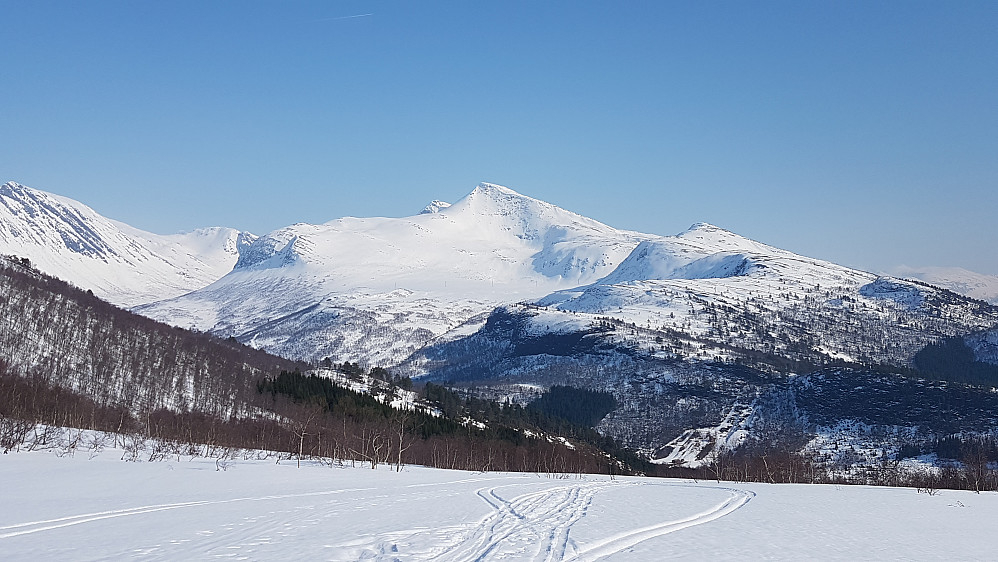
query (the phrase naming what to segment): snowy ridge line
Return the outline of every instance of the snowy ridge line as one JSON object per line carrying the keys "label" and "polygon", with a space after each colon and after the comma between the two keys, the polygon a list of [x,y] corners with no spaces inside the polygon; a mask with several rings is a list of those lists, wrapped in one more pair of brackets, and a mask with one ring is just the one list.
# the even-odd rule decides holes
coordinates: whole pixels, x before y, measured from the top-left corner
{"label": "snowy ridge line", "polygon": [[176,297],[207,286],[232,270],[241,251],[257,238],[253,235],[228,228],[210,227],[173,235],[159,235],[143,231],[101,215],[83,203],[11,182],[0,185],[0,253],[27,257],[36,268],[86,290],[93,290],[97,296],[125,308],[166,298]]}
{"label": "snowy ridge line", "polygon": [[[373,491],[377,488],[356,488],[354,489],[333,490],[305,493],[236,498],[225,500],[207,500],[154,505],[118,510],[110,510],[46,520],[22,523],[0,527],[0,530],[17,529],[21,530],[0,534],[0,539],[4,539],[18,536],[67,527],[100,520],[192,507],[252,501],[261,501],[305,497],[312,497],[353,492]],[[26,529],[24,527],[38,527]]]}
{"label": "snowy ridge line", "polygon": [[713,508],[681,520],[666,522],[619,534],[600,541],[585,548],[570,558],[562,558],[567,561],[591,561],[623,551],[645,541],[691,527],[711,522],[721,518],[739,509],[748,503],[756,494],[750,491],[731,488],[722,488],[686,485],[681,487],[694,488],[699,488],[728,491],[731,497]]}

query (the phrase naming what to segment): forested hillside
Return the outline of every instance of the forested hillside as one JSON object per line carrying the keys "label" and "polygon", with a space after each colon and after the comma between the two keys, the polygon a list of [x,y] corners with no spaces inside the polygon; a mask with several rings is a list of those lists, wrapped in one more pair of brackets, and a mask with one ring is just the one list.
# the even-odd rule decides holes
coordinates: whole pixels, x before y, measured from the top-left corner
{"label": "forested hillside", "polygon": [[212,456],[223,459],[237,450],[254,449],[289,458],[402,466],[411,463],[471,470],[516,470],[546,472],[598,472],[630,470],[601,451],[617,452],[615,445],[592,430],[515,406],[479,400],[465,401],[438,387],[414,394],[409,380],[392,380],[385,369],[366,370],[350,362],[302,374],[305,367],[228,340],[167,326],[117,308],[85,292],[36,271],[25,258],[0,258],[0,299],[5,313],[0,317],[0,450],[58,446],[70,451],[83,446],[78,440],[61,441],[55,426],[106,432],[127,445],[127,460],[156,460],[174,456]]}
{"label": "forested hillside", "polygon": [[91,398],[100,406],[125,406],[134,411],[165,409],[194,412],[222,417],[244,414],[257,378],[284,369],[294,368],[294,363],[235,342],[172,327],[122,310],[92,295],[32,269],[27,260],[0,258],[0,305],[4,312],[0,317],[0,364],[8,373],[78,392]]}

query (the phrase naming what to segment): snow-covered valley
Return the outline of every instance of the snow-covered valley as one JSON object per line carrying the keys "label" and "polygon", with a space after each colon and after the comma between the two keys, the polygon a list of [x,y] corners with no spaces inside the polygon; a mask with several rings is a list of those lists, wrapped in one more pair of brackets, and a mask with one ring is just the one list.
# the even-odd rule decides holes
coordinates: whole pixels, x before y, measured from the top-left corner
{"label": "snow-covered valley", "polygon": [[859,560],[913,559],[926,560],[991,559],[995,553],[991,530],[998,513],[998,494],[944,491],[929,496],[910,488],[819,485],[759,484],[583,475],[558,476],[518,473],[473,473],[408,466],[399,472],[366,468],[260,460],[229,460],[222,471],[213,459],[169,459],[158,462],[122,462],[122,451],[108,447],[95,456],[81,450],[72,456],[58,456],[51,451],[11,453],[0,458],[0,476],[8,483],[0,516],[0,554],[6,560],[70,559],[79,560],[138,558],[145,559],[514,560],[810,559]]}

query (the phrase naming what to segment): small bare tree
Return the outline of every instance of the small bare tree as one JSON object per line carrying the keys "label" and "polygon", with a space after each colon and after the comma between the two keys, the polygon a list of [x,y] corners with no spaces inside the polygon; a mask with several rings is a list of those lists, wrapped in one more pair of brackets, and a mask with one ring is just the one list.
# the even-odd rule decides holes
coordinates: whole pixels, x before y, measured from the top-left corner
{"label": "small bare tree", "polygon": [[297,466],[299,469],[303,454],[305,437],[309,435],[309,431],[313,423],[316,419],[323,411],[322,407],[316,404],[306,404],[301,409],[295,419],[292,429],[295,436],[298,440],[298,453]]}
{"label": "small bare tree", "polygon": [[413,445],[413,436],[406,431],[408,425],[411,417],[408,411],[399,411],[394,417],[393,422],[395,425],[398,440],[397,447],[396,468],[397,472],[401,471],[403,464],[403,454]]}

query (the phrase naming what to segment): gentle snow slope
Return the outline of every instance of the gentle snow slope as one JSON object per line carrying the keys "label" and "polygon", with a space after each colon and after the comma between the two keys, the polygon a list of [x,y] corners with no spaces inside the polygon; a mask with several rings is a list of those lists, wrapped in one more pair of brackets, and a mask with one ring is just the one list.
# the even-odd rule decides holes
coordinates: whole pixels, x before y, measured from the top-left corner
{"label": "gentle snow slope", "polygon": [[119,451],[107,450],[91,461],[81,452],[71,459],[46,452],[8,454],[0,462],[0,477],[8,483],[0,516],[0,554],[5,560],[150,558],[167,560],[225,558],[249,559],[400,560],[599,560],[723,559],[950,560],[991,559],[994,555],[992,524],[998,517],[998,494],[947,491],[933,497],[908,489],[837,486],[742,484],[596,476],[557,479],[531,474],[468,473],[410,467],[401,472],[363,468],[335,468],[268,461],[233,461],[226,471],[217,471],[213,460],[122,463]]}
{"label": "gentle snow slope", "polygon": [[84,288],[113,303],[126,307],[179,295],[209,284],[231,270],[238,257],[240,247],[253,240],[253,236],[226,228],[206,228],[183,234],[162,236],[142,231],[104,217],[77,201],[9,182],[0,186],[0,253],[29,258],[34,266],[44,272]]}

